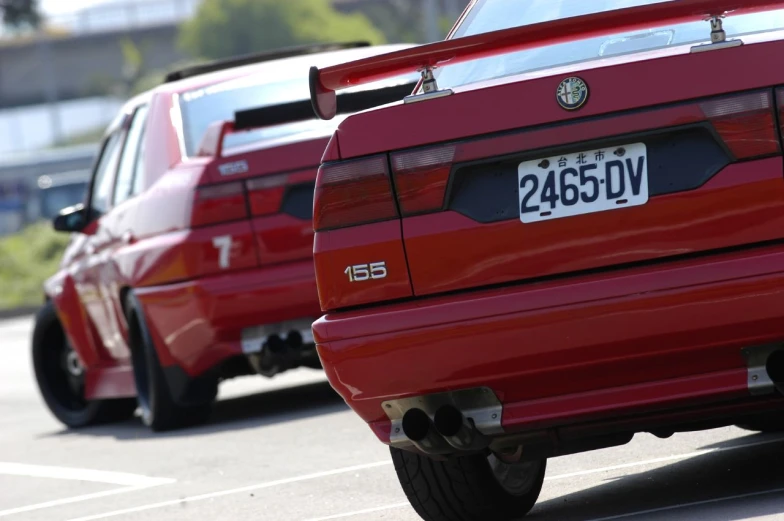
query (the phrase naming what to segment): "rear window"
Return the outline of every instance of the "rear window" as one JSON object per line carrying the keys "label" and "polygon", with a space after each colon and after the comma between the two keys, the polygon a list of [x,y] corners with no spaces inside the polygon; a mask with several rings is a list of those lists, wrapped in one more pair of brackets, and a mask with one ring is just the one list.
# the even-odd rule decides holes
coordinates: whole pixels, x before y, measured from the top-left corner
{"label": "rear window", "polygon": [[[543,69],[580,63],[604,57],[648,51],[671,46],[699,43],[709,41],[709,25],[705,22],[696,22],[583,40],[501,55],[444,67],[438,70],[438,80],[441,88],[451,88],[479,81]],[[479,0],[452,37],[457,38],[553,20],[603,12],[624,8],[660,3],[667,0]],[[784,9],[770,12],[731,17],[725,20],[724,28],[729,37],[784,28]]]}
{"label": "rear window", "polygon": [[[185,92],[180,97],[180,103],[186,152],[189,157],[194,155],[209,125],[217,121],[233,121],[235,112],[245,110],[305,100],[310,98],[308,82],[306,78],[294,78],[271,83],[262,83],[256,78],[247,78],[239,81],[234,80]],[[313,120],[229,135],[223,145],[227,148],[239,146],[268,139],[274,139],[301,132],[326,127],[330,122]]]}

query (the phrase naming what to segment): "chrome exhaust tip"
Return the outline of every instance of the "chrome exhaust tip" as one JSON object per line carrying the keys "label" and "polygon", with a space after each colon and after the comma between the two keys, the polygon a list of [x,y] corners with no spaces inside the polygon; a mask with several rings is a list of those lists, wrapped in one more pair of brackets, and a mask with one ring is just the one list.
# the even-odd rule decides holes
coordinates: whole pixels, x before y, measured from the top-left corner
{"label": "chrome exhaust tip", "polygon": [[784,394],[784,349],[780,349],[772,352],[768,357],[765,364],[765,368],[769,378],[774,384],[779,393]]}
{"label": "chrome exhaust tip", "polygon": [[403,416],[401,425],[403,432],[408,439],[423,452],[430,454],[444,454],[454,451],[436,431],[430,418],[423,410],[416,408],[411,408]]}
{"label": "chrome exhaust tip", "polygon": [[461,451],[474,450],[485,448],[489,445],[489,441],[479,432],[471,420],[465,417],[459,409],[452,405],[444,405],[437,410],[434,416],[434,425],[437,432],[453,447]]}

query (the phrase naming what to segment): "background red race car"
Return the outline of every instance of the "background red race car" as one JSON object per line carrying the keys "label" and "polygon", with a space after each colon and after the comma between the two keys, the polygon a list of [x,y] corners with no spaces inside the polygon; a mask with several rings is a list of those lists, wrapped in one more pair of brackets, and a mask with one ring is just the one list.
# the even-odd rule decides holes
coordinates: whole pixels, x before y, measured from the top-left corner
{"label": "background red race car", "polygon": [[[269,376],[300,366],[320,368],[309,327],[320,313],[312,261],[312,195],[316,169],[335,124],[315,121],[308,96],[308,66],[329,65],[408,47],[347,44],[290,49],[170,73],[167,83],[128,102],[105,134],[85,204],[64,210],[53,222],[56,229],[75,233],[57,274],[46,282],[47,303],[37,315],[33,341],[34,368],[40,390],[53,414],[71,428],[130,416],[139,404],[144,422],[157,431],[205,420],[220,380],[253,373]],[[415,88],[417,77],[386,82],[378,88],[362,89],[341,99],[339,111],[350,112],[400,99]]]}
{"label": "background red race car", "polygon": [[319,353],[332,385],[390,448],[400,481],[415,510],[428,521],[510,519],[531,510],[539,494],[549,457],[628,443],[637,431],[659,435],[743,423],[757,430],[784,425],[784,311],[784,189],[780,121],[784,105],[784,72],[769,60],[782,52],[781,3],[761,0],[682,0],[675,2],[528,2],[477,0],[471,4],[447,41],[312,72],[312,100],[319,115],[328,120],[334,113],[335,90],[404,72],[422,70],[423,88],[404,102],[352,116],[341,123],[326,152],[317,178],[314,211],[316,274],[324,317],[313,325]]}

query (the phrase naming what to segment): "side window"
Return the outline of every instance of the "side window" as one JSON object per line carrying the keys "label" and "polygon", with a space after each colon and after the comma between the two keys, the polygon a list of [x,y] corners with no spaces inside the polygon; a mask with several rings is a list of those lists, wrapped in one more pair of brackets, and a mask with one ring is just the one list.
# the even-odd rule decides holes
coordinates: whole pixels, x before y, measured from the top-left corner
{"label": "side window", "polygon": [[147,113],[147,106],[137,108],[132,120],[123,149],[116,181],[113,199],[114,206],[137,194],[141,185],[141,180],[136,180],[143,175],[142,168],[143,162],[141,156],[141,146],[143,139]]}
{"label": "side window", "polygon": [[106,140],[98,163],[95,171],[91,189],[90,200],[90,208],[91,218],[96,218],[106,213],[109,208],[114,176],[118,163],[120,154],[122,133],[119,129],[109,136]]}

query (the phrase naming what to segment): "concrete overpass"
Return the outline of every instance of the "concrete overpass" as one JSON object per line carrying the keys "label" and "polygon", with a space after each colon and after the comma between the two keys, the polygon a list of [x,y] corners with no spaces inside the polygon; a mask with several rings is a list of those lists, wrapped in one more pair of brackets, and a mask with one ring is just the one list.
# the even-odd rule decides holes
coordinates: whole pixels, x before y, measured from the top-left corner
{"label": "concrete overpass", "polygon": [[[146,69],[151,70],[169,67],[173,63],[187,58],[176,46],[178,22],[195,10],[199,0],[130,0],[126,3],[99,8],[97,14],[78,12],[59,24],[69,30],[66,37],[46,37],[15,42],[0,41],[0,109],[80,98],[88,96],[105,94],[108,87],[123,82],[123,57],[121,43],[125,38],[131,40],[141,52]],[[360,10],[369,3],[391,2],[395,0],[333,0],[337,8],[347,12]],[[443,12],[456,13],[466,4],[468,0],[434,0],[432,6],[440,5]],[[145,19],[143,15],[152,13],[146,5],[154,5],[159,9],[169,1],[172,14],[165,18]],[[98,21],[113,20],[112,29],[102,30]],[[125,15],[125,22],[117,23],[117,13]],[[423,0],[408,0],[417,3]]]}

